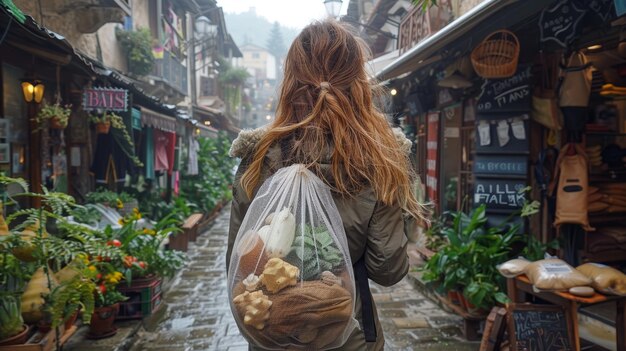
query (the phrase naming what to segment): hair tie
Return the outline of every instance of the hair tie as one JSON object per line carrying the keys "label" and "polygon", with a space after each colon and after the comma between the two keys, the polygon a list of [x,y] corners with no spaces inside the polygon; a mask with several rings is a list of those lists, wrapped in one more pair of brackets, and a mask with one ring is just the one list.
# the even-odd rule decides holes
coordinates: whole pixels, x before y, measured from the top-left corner
{"label": "hair tie", "polygon": [[321,90],[326,90],[330,89],[330,83],[326,81],[324,81],[320,83],[320,86],[319,84]]}

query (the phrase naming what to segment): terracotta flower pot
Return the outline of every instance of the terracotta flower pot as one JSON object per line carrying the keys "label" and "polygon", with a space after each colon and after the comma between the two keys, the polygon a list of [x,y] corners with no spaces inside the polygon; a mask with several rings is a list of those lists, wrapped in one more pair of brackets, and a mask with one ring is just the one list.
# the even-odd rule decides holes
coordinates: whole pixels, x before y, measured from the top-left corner
{"label": "terracotta flower pot", "polygon": [[97,134],[108,134],[110,130],[110,122],[104,122],[100,123],[97,123],[96,126],[96,130]]}
{"label": "terracotta flower pot", "polygon": [[30,329],[28,325],[24,324],[23,326],[23,330],[19,333],[3,340],[0,340],[0,346],[18,345],[23,344],[27,341],[29,334]]}
{"label": "terracotta flower pot", "polygon": [[97,339],[106,338],[116,334],[117,330],[114,326],[115,317],[119,310],[119,303],[109,306],[96,307],[92,316],[87,337],[91,339]]}
{"label": "terracotta flower pot", "polygon": [[71,328],[73,326],[77,319],[78,318],[79,310],[77,309],[73,314],[69,316],[67,320],[65,321],[64,326],[65,330],[67,330]]}
{"label": "terracotta flower pot", "polygon": [[66,126],[63,125],[58,117],[52,117],[54,118],[50,119],[50,128],[53,129],[65,129]]}

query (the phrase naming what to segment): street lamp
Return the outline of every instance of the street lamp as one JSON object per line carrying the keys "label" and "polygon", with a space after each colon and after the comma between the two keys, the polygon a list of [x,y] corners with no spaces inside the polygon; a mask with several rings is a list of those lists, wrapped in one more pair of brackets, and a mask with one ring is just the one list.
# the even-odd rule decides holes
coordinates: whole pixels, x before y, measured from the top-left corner
{"label": "street lamp", "polygon": [[334,18],[337,18],[340,14],[342,4],[343,0],[324,0],[324,4],[328,15]]}
{"label": "street lamp", "polygon": [[218,26],[212,23],[208,17],[204,16],[199,16],[195,22],[195,31],[200,38],[206,38],[213,37],[217,32]]}

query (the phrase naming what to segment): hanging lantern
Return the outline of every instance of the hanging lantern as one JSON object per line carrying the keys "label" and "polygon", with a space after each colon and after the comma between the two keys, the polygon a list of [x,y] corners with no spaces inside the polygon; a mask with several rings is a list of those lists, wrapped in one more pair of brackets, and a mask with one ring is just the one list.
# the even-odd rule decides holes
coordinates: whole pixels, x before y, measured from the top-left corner
{"label": "hanging lantern", "polygon": [[36,103],[40,103],[43,98],[45,86],[42,81],[36,80],[23,80],[21,84],[24,98],[27,103],[34,101]]}

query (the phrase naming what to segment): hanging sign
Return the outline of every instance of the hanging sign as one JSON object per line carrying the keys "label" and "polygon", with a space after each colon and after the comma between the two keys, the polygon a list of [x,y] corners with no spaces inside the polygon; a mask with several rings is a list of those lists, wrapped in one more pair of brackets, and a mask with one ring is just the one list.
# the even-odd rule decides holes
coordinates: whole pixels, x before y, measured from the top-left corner
{"label": "hanging sign", "polygon": [[100,109],[101,110],[116,111],[123,112],[127,111],[128,105],[128,90],[115,88],[94,87],[96,88],[88,88],[84,90],[83,97],[83,109],[88,111]]}
{"label": "hanging sign", "polygon": [[476,178],[474,188],[474,204],[477,205],[485,204],[488,209],[513,210],[521,208],[526,200],[525,194],[522,190],[527,187],[526,180],[506,180],[496,179]]}
{"label": "hanging sign", "polygon": [[440,119],[439,112],[430,112],[427,116],[427,138],[426,177],[426,187],[428,198],[436,207],[438,200],[438,151],[439,129],[439,121]]}
{"label": "hanging sign", "polygon": [[577,27],[580,21],[584,16],[587,11],[581,9],[573,2],[569,0],[562,0],[554,5],[553,7],[544,9],[540,16],[539,22],[541,42],[554,41],[564,48],[574,38],[577,33]]}
{"label": "hanging sign", "polygon": [[615,17],[614,5],[612,0],[592,0],[588,2],[588,6],[592,11],[594,13],[604,22],[610,21],[611,19]]}
{"label": "hanging sign", "polygon": [[480,174],[489,175],[502,175],[525,176],[527,175],[528,165],[528,156],[498,155],[476,155],[474,162],[474,173],[478,175]]}
{"label": "hanging sign", "polygon": [[503,79],[486,79],[481,88],[481,95],[478,97],[477,108],[477,114],[509,112],[526,112],[530,110],[531,104],[531,67],[527,65],[518,67],[517,73],[511,77]]}

